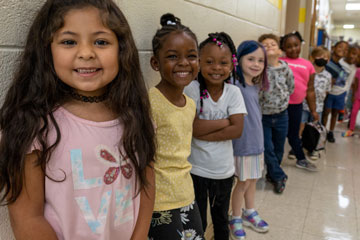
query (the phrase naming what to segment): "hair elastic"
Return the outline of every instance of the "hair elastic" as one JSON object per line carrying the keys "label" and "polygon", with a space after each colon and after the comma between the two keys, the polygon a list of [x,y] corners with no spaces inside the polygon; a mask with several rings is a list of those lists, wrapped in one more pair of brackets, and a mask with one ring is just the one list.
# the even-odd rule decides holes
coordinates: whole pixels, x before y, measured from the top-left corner
{"label": "hair elastic", "polygon": [[176,25],[176,22],[174,22],[170,20],[169,20],[165,23],[168,25]]}
{"label": "hair elastic", "polygon": [[215,44],[218,45],[221,49],[223,46],[222,42],[219,41],[215,38],[213,38],[213,42],[217,43]]}
{"label": "hair elastic", "polygon": [[238,65],[238,61],[236,56],[234,53],[232,56],[233,65],[236,66]]}

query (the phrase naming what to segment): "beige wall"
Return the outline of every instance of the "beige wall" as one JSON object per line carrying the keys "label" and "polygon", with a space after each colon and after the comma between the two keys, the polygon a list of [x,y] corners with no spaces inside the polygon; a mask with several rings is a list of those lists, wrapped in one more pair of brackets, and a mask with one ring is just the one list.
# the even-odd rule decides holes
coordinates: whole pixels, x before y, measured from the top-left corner
{"label": "beige wall", "polygon": [[[150,69],[149,62],[151,55],[151,40],[157,28],[160,28],[159,19],[162,14],[168,12],[174,13],[178,17],[182,19],[183,24],[187,25],[197,34],[199,41],[203,40],[209,32],[224,31],[231,35],[236,45],[242,41],[248,39],[252,39],[256,40],[260,34],[264,33],[273,32],[277,34],[282,34],[281,29],[284,29],[284,22],[281,26],[281,19],[284,19],[285,11],[281,11],[281,4],[284,8],[284,0],[223,0],[219,1],[211,0],[115,0],[119,5],[128,19],[138,46],[142,65],[142,70],[146,79],[148,86],[152,86],[159,81],[159,77],[155,72]],[[44,0],[0,0],[0,33],[0,72],[0,101],[1,103],[17,62],[17,58],[22,50],[28,27],[35,13],[44,2]],[[11,230],[9,226],[6,208],[0,206],[0,240],[6,240],[13,239]]]}
{"label": "beige wall", "polygon": [[302,36],[305,42],[302,46],[301,53],[301,57],[308,59],[309,53],[310,31],[312,15],[313,1],[315,0],[289,0],[287,5],[286,12],[286,18],[285,33],[289,33],[293,31],[298,31]]}

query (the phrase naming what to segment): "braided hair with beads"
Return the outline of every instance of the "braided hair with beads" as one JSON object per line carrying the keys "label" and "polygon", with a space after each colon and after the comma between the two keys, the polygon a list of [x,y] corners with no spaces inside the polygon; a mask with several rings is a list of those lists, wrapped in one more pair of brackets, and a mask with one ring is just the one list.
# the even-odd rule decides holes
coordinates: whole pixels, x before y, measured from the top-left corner
{"label": "braided hair with beads", "polygon": [[[236,79],[238,79],[235,68],[238,63],[238,61],[236,57],[236,48],[231,38],[227,33],[223,32],[217,32],[215,33],[209,33],[207,39],[200,43],[199,49],[201,52],[201,49],[205,47],[204,46],[208,44],[212,44],[216,45],[221,48],[225,45],[229,48],[232,55],[232,60],[234,67],[229,77],[223,81],[228,83],[235,82]],[[209,96],[205,80],[203,76],[200,71],[197,79],[200,85],[200,115],[203,111],[203,108],[204,100],[208,98]],[[232,82],[231,78],[233,78]]]}

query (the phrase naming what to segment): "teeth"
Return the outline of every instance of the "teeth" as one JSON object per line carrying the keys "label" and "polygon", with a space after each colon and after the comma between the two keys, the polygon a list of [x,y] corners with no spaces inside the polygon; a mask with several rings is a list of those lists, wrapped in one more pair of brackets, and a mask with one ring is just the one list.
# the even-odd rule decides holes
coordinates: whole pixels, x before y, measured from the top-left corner
{"label": "teeth", "polygon": [[181,77],[185,77],[190,73],[188,72],[177,72],[176,75],[179,75]]}
{"label": "teeth", "polygon": [[96,71],[96,69],[77,69],[77,72],[82,73],[86,73],[84,74],[88,73],[92,73]]}
{"label": "teeth", "polygon": [[220,78],[222,76],[219,74],[212,74],[211,76],[214,78]]}

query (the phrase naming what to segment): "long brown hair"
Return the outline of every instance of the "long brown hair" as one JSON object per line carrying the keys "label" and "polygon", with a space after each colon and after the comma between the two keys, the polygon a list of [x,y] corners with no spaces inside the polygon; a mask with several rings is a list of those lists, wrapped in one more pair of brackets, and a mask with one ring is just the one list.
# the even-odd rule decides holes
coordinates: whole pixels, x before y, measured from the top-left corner
{"label": "long brown hair", "polygon": [[[55,74],[50,47],[54,33],[63,26],[65,13],[73,9],[80,9],[91,6],[99,9],[104,24],[116,34],[119,44],[119,53],[118,57],[120,69],[116,77],[108,86],[108,106],[118,117],[125,127],[124,132],[119,144],[123,147],[127,155],[135,167],[135,172],[140,183],[138,191],[147,184],[145,173],[145,169],[154,158],[155,151],[154,128],[150,116],[150,106],[147,92],[140,68],[138,52],[134,42],[130,28],[124,15],[112,0],[48,0],[39,11],[29,31],[23,54],[11,85],[8,91],[3,105],[0,110],[0,128],[1,132],[0,149],[0,190],[5,194],[0,197],[0,201],[6,204],[13,203],[19,195],[23,186],[24,175],[25,157],[34,141],[38,142],[42,149],[38,156],[37,163],[45,173],[45,167],[50,158],[52,151],[60,141],[61,134],[53,113],[58,107],[68,100],[70,87],[63,83]],[[57,135],[56,142],[49,146],[46,141],[49,130],[49,125],[54,125]]]}

